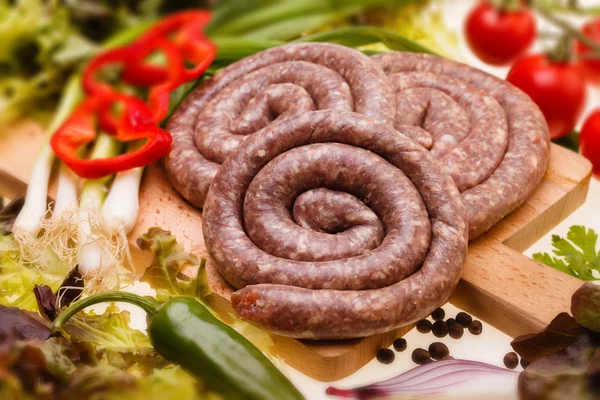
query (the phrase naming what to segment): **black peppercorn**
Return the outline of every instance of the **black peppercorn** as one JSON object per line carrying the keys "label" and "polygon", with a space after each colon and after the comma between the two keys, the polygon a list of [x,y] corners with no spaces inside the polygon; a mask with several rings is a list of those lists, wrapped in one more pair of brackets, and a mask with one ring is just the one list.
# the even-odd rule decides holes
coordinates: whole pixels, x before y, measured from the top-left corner
{"label": "black peppercorn", "polygon": [[527,367],[530,363],[530,362],[522,358],[521,359],[520,363],[523,369],[527,368]]}
{"label": "black peppercorn", "polygon": [[452,324],[456,324],[458,322],[453,318],[449,318],[446,320],[446,324],[448,325],[449,328]]}
{"label": "black peppercorn", "polygon": [[399,338],[395,340],[394,339],[393,345],[394,349],[399,352],[405,351],[407,347],[407,343],[405,339],[403,338]]}
{"label": "black peppercorn", "polygon": [[435,342],[431,344],[430,345],[428,349],[431,357],[435,360],[439,360],[448,355],[449,355],[449,351],[448,347],[444,344],[440,342]]}
{"label": "black peppercorn", "polygon": [[463,336],[464,330],[463,326],[457,323],[455,323],[448,326],[448,332],[450,337],[454,339],[459,339]]}
{"label": "black peppercorn", "polygon": [[468,314],[464,312],[459,312],[456,316],[456,321],[460,324],[465,328],[466,328],[470,325],[473,320],[473,318]]}
{"label": "black peppercorn", "polygon": [[428,351],[421,348],[416,348],[413,352],[411,357],[413,362],[414,362],[419,365],[420,365],[426,364],[432,361],[431,358],[430,354]]}
{"label": "black peppercorn", "polygon": [[394,352],[390,349],[384,348],[382,348],[377,351],[376,356],[377,360],[382,363],[385,364],[389,364],[393,362],[395,358],[395,356]]}
{"label": "black peppercorn", "polygon": [[442,308],[438,308],[432,312],[431,315],[431,316],[434,321],[439,321],[444,319],[445,317],[445,312]]}
{"label": "black peppercorn", "polygon": [[447,355],[443,357],[442,358],[440,361],[447,360],[454,360],[454,357],[450,356],[451,355]]}
{"label": "black peppercorn", "polygon": [[432,329],[433,335],[439,338],[441,338],[445,337],[448,333],[448,327],[445,321],[437,321],[433,324]]}
{"label": "black peppercorn", "polygon": [[469,326],[468,327],[469,332],[474,335],[480,335],[482,332],[482,324],[481,322],[477,320],[473,320]]}
{"label": "black peppercorn", "polygon": [[509,369],[514,369],[518,366],[519,362],[519,360],[518,355],[514,352],[508,352],[504,357],[503,361],[505,366]]}
{"label": "black peppercorn", "polygon": [[431,331],[432,327],[432,323],[428,320],[427,320],[423,319],[425,320],[420,320],[418,321],[416,326],[418,331],[422,333],[428,333]]}

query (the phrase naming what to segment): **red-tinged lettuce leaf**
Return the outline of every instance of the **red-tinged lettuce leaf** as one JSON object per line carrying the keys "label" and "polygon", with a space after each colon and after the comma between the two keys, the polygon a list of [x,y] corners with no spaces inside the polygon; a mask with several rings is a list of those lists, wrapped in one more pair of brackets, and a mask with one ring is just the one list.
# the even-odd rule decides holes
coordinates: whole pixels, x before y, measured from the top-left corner
{"label": "red-tinged lettuce leaf", "polygon": [[590,283],[586,283],[574,293],[572,297],[571,308],[571,312],[578,323],[588,329],[596,332],[600,332],[600,286]]}
{"label": "red-tinged lettuce leaf", "polygon": [[49,285],[35,285],[33,290],[37,303],[40,314],[52,322],[60,312],[60,308],[67,307],[81,296],[83,291],[83,280],[77,266],[71,270],[55,293]]}
{"label": "red-tinged lettuce leaf", "polygon": [[529,365],[519,376],[518,390],[520,400],[595,400],[600,399],[600,391],[597,385],[598,375],[590,368],[597,358],[598,347],[594,345],[589,331],[583,331],[572,344],[565,349],[538,360]]}
{"label": "red-tinged lettuce leaf", "polygon": [[38,306],[39,311],[41,315],[50,321],[54,321],[59,312],[56,303],[56,296],[50,287],[46,285],[35,285],[33,290]]}
{"label": "red-tinged lettuce leaf", "polygon": [[200,279],[193,279],[181,272],[183,268],[192,265],[198,265],[198,259],[190,253],[185,252],[183,247],[170,232],[157,227],[152,227],[136,241],[141,250],[151,251],[154,256],[153,262],[146,270],[140,280],[149,283],[157,292],[157,300],[165,300],[174,296],[196,296],[200,289],[206,283],[206,278],[200,274],[203,273],[203,265],[199,271]]}
{"label": "red-tinged lettuce leaf", "polygon": [[534,362],[539,359],[548,356],[566,348],[574,342],[581,330],[580,326],[573,317],[566,313],[561,313],[542,331],[536,334],[523,335],[516,338],[511,342],[513,349],[524,359],[530,362]]}
{"label": "red-tinged lettuce leaf", "polygon": [[0,342],[11,342],[15,340],[25,340],[36,339],[45,340],[53,336],[53,332],[51,328],[51,324],[47,321],[42,319],[38,314],[13,307],[7,307],[0,305]]}

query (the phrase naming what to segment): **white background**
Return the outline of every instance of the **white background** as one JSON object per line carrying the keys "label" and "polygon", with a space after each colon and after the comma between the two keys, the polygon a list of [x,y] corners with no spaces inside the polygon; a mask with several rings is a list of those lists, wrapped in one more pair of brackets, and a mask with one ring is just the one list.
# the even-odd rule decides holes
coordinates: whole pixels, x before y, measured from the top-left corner
{"label": "white background", "polygon": [[[414,329],[405,336],[409,348],[404,352],[396,354],[396,359],[391,365],[384,365],[374,360],[346,379],[329,384],[318,382],[288,367],[285,371],[297,387],[304,393],[308,400],[333,399],[325,395],[325,389],[330,385],[345,388],[350,388],[389,378],[400,374],[416,366],[410,359],[411,351],[417,347],[426,348],[432,341],[441,341],[447,344],[452,355],[457,358],[481,361],[503,367],[502,359],[507,352],[512,351],[510,344],[511,338],[484,322],[484,333],[479,336],[472,336],[467,331],[461,340],[454,340],[448,337],[440,340],[431,335],[421,334]],[[600,232],[600,181],[592,179],[586,203],[551,232],[526,251],[527,256],[539,251],[551,252],[550,239],[552,234],[565,235],[571,225],[584,225]],[[496,68],[485,65],[472,55],[465,44],[462,32],[463,19],[474,2],[465,0],[452,1],[448,0],[442,3],[446,24],[459,35],[461,55],[468,64],[504,78],[509,68]],[[499,387],[490,386],[490,382],[481,382],[481,391],[471,398],[480,398],[485,394],[486,398],[516,398],[516,384]],[[588,104],[585,114],[594,108],[600,107],[600,90],[590,90]],[[454,316],[458,310],[453,305],[444,305],[447,315]],[[599,0],[581,1],[587,5],[598,4]],[[580,24],[582,20],[574,19],[573,23]],[[539,21],[539,26],[546,27],[543,21]]]}

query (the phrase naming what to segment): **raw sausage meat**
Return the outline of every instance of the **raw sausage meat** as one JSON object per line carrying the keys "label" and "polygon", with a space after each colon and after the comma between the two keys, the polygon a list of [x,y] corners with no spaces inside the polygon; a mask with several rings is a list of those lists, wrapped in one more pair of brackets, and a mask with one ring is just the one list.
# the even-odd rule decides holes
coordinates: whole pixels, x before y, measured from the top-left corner
{"label": "raw sausage meat", "polygon": [[395,91],[397,105],[395,127],[428,149],[453,178],[462,195],[468,218],[470,239],[477,237],[519,206],[529,197],[544,175],[549,158],[550,141],[547,124],[539,109],[527,95],[509,83],[463,64],[431,55],[413,53],[391,52],[372,57],[387,74]]}
{"label": "raw sausage meat", "polygon": [[452,179],[425,149],[391,127],[387,121],[381,123],[356,113],[330,110],[309,112],[276,121],[241,143],[225,161],[213,181],[203,209],[203,229],[206,246],[221,274],[237,289],[232,298],[233,307],[241,317],[272,332],[297,338],[338,339],[361,337],[388,331],[423,318],[447,299],[458,282],[467,250],[468,232],[464,208]]}
{"label": "raw sausage meat", "polygon": [[167,175],[177,190],[189,201],[197,207],[202,207],[210,184],[220,165],[248,136],[269,125],[272,121],[287,118],[313,110],[328,109],[354,111],[389,124],[394,124],[394,98],[384,73],[365,55],[348,47],[324,43],[300,43],[281,46],[261,52],[232,64],[204,83],[188,96],[169,121],[167,128],[173,137],[173,145],[165,161]]}

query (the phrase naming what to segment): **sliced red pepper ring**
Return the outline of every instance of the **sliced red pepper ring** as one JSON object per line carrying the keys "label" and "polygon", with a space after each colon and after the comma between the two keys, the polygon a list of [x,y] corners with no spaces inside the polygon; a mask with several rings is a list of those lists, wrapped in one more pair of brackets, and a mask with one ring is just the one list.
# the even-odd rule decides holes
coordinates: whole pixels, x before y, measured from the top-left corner
{"label": "sliced red pepper ring", "polygon": [[[184,68],[183,83],[199,78],[216,57],[217,47],[204,36],[203,29],[210,19],[212,14],[206,11],[184,11],[171,16],[158,23],[138,39],[139,43],[153,42],[159,39],[168,40],[177,47],[185,61],[189,61],[194,66],[190,68]],[[140,58],[136,63],[127,64],[123,75],[125,80],[140,85],[152,85],[164,81],[168,73],[167,67],[152,65],[144,62],[144,58]]]}
{"label": "sliced red pepper ring", "polygon": [[[171,145],[172,140],[170,134],[155,125],[150,111],[142,101],[134,97],[115,92],[108,92],[90,97],[80,104],[72,114],[52,136],[50,143],[55,154],[80,177],[90,179],[100,178],[119,172],[145,166],[157,161],[167,153]],[[116,103],[124,104],[124,110],[117,122],[116,133],[115,137],[123,141],[129,141],[147,139],[143,146],[135,151],[109,158],[91,159],[83,159],[77,156],[78,149],[93,141],[97,135],[97,128],[100,113]]]}
{"label": "sliced red pepper ring", "polygon": [[[149,89],[148,102],[156,123],[160,122],[168,113],[170,92],[183,83],[183,60],[177,48],[166,40],[160,38],[154,41],[136,42],[132,45],[113,49],[103,53],[94,58],[85,68],[82,79],[84,90],[91,95],[117,91],[114,87],[104,82],[97,80],[96,76],[99,71],[110,66],[121,66],[124,70],[129,65],[133,64],[158,50],[164,53],[168,67],[164,80],[156,83]],[[116,126],[116,120],[109,114],[103,113],[101,120],[102,128],[110,133],[114,133]],[[125,80],[126,83],[135,84]]]}

